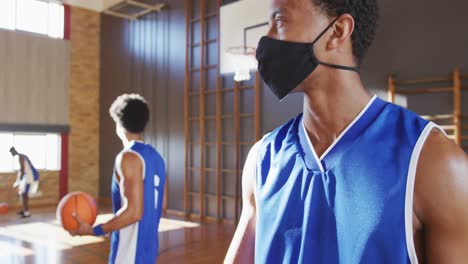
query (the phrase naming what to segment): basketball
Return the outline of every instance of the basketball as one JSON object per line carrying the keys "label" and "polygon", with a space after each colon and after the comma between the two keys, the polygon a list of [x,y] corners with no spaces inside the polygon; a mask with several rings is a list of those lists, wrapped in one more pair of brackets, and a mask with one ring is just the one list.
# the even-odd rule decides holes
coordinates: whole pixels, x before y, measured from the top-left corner
{"label": "basketball", "polygon": [[9,210],[9,207],[7,203],[0,203],[0,214],[7,214]]}
{"label": "basketball", "polygon": [[68,231],[73,231],[78,229],[78,223],[73,216],[73,212],[83,221],[87,223],[92,226],[95,222],[98,210],[96,202],[93,197],[86,193],[82,192],[74,192],[68,194],[62,198],[58,205],[56,213],[57,219],[64,229]]}

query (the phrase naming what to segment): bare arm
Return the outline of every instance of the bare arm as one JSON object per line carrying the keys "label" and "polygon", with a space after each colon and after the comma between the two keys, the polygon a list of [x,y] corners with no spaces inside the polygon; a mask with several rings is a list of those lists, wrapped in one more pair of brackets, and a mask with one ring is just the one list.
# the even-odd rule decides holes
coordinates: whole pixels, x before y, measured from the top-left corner
{"label": "bare arm", "polygon": [[423,251],[420,257],[421,263],[466,263],[468,257],[468,159],[466,154],[455,144],[437,131],[433,131],[427,140],[422,150],[418,164],[415,189],[415,213],[423,226]]}
{"label": "bare arm", "polygon": [[[136,154],[129,152],[125,152],[119,155],[116,160],[117,173],[120,180],[122,191],[124,195],[122,202],[122,208],[117,213],[115,217],[106,223],[102,225],[102,228],[105,233],[109,233],[123,228],[140,220],[143,214],[143,164],[141,159]],[[79,228],[76,232],[72,232],[72,235],[94,235],[92,228],[80,219],[75,217],[80,224]]]}
{"label": "bare arm", "polygon": [[232,241],[225,258],[224,262],[225,264],[240,263],[254,263],[255,237],[256,213],[255,196],[254,189],[255,191],[255,186],[256,162],[259,143],[256,143],[249,152],[242,177],[242,191],[243,207],[240,219]]}
{"label": "bare arm", "polygon": [[117,157],[117,167],[120,164],[121,171],[116,170],[121,182],[121,189],[123,186],[124,199],[122,202],[122,209],[118,211],[115,217],[103,225],[103,230],[107,233],[121,229],[140,220],[143,214],[143,166],[141,158],[132,152],[126,152]]}
{"label": "bare arm", "polygon": [[24,164],[25,160],[23,156],[21,155],[20,155],[18,160],[19,160],[20,167],[20,171],[19,171],[21,175],[19,176],[21,177],[25,174],[24,170],[25,168]]}
{"label": "bare arm", "polygon": [[13,185],[14,188],[18,187],[20,185],[20,181],[21,181],[24,174],[24,159],[20,154],[18,157],[18,161],[20,166],[20,170],[17,173],[17,177],[15,183]]}

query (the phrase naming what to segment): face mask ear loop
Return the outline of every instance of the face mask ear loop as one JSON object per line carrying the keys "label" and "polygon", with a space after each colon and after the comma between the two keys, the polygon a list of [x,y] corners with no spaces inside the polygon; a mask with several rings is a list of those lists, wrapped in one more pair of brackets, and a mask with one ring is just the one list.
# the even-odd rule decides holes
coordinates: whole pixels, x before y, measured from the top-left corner
{"label": "face mask ear loop", "polygon": [[313,45],[328,31],[335,23],[340,17],[338,17],[334,19],[325,30],[321,32],[317,38],[312,42],[312,46]]}
{"label": "face mask ear loop", "polygon": [[[328,67],[337,68],[337,69],[353,71],[358,73],[360,72],[358,68],[354,67],[343,66],[325,63],[320,61],[318,61],[319,63],[320,64]],[[338,18],[337,16],[323,32],[316,38],[312,44],[313,45],[332,27],[340,17],[339,15]]]}
{"label": "face mask ear loop", "polygon": [[354,67],[344,66],[332,64],[325,63],[323,62],[319,62],[319,64],[329,67],[338,69],[352,71],[357,73],[361,73],[360,72],[359,68]]}

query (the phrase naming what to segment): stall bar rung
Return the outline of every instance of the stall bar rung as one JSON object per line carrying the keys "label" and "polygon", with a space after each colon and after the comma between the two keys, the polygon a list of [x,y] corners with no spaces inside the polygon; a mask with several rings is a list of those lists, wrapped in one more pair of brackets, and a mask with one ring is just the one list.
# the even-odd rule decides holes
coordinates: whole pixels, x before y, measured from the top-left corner
{"label": "stall bar rung", "polygon": [[454,125],[441,125],[440,128],[442,128],[442,129],[447,131],[451,131],[456,129],[456,126]]}
{"label": "stall bar rung", "polygon": [[456,136],[454,135],[447,135],[447,139],[448,138],[452,140],[455,140],[456,138]]}
{"label": "stall bar rung", "polygon": [[[205,145],[209,146],[216,145],[216,142],[204,142],[204,146]],[[189,145],[200,145],[200,142],[189,142]]]}
{"label": "stall bar rung", "polygon": [[[216,94],[216,90],[206,90],[202,93],[205,95]],[[198,92],[191,92],[190,91],[189,96],[199,96],[200,94],[199,90]]]}
{"label": "stall bar rung", "polygon": [[[233,196],[227,195],[223,195],[220,197],[224,200],[235,200],[235,197]],[[216,194],[208,193],[204,193],[204,196],[207,198],[212,198],[210,199],[217,198],[217,196]],[[189,192],[188,194],[191,196],[200,196],[200,193],[198,192]]]}
{"label": "stall bar rung", "polygon": [[397,94],[417,94],[436,93],[442,93],[453,92],[455,88],[451,87],[436,87],[434,88],[422,88],[402,89],[398,89],[394,92]]}
{"label": "stall bar rung", "polygon": [[[204,44],[207,45],[213,43],[215,43],[219,40],[216,38],[213,39],[205,40]],[[196,42],[190,45],[193,48],[202,46],[201,45],[201,43],[200,42]]]}
{"label": "stall bar rung", "polygon": [[254,115],[253,113],[241,113],[240,116],[240,118],[248,118],[252,117],[253,119]]}
{"label": "stall bar rung", "polygon": [[[250,85],[246,86],[239,86],[239,90],[245,90],[254,89],[254,86]],[[226,92],[233,92],[234,90],[234,88],[225,88],[221,91]]]}
{"label": "stall bar rung", "polygon": [[394,83],[396,85],[412,85],[427,84],[436,83],[447,82],[451,82],[453,81],[453,77],[446,77],[444,78],[425,79],[421,80],[395,80]]}
{"label": "stall bar rung", "polygon": [[[207,15],[203,17],[206,19],[208,19],[218,16],[219,13],[217,12],[214,12],[206,14]],[[200,22],[201,18],[200,20],[200,17],[192,19],[191,18],[191,22],[194,23]]]}
{"label": "stall bar rung", "polygon": [[[206,116],[205,115],[204,120],[215,120],[216,118],[216,116]],[[200,119],[200,117],[191,117],[190,116],[189,121],[199,121]]]}
{"label": "stall bar rung", "polygon": [[448,115],[430,115],[420,116],[423,118],[429,121],[442,120],[446,119],[450,119],[454,117],[454,115],[452,114]]}
{"label": "stall bar rung", "polygon": [[225,88],[220,91],[223,93],[234,92],[234,89],[232,88]]}
{"label": "stall bar rung", "polygon": [[221,119],[232,119],[233,117],[233,115],[223,115],[222,114]]}
{"label": "stall bar rung", "polygon": [[[204,67],[203,66],[203,70],[206,70],[215,69],[219,66],[216,64],[210,64],[212,65],[208,65]],[[192,68],[191,71],[192,72],[200,72],[201,68],[199,67],[194,67],[196,68]]]}
{"label": "stall bar rung", "polygon": [[[203,168],[205,171],[210,172],[215,172],[218,171],[214,168]],[[198,167],[197,167],[189,167],[189,170],[196,171],[198,171],[202,169]]]}
{"label": "stall bar rung", "polygon": [[[256,143],[252,141],[246,141],[244,142],[239,142],[240,145],[253,145]],[[235,142],[223,142],[220,144],[224,145],[231,146],[235,144]]]}

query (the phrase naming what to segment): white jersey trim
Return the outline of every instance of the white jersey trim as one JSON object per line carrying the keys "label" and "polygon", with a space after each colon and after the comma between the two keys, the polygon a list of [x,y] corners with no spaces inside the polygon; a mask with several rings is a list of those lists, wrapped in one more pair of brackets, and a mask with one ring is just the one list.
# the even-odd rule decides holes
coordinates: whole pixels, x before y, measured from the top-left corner
{"label": "white jersey trim", "polygon": [[420,136],[413,150],[410,163],[409,168],[407,179],[406,191],[405,200],[405,228],[406,242],[408,255],[412,264],[419,264],[418,260],[414,242],[413,225],[413,210],[414,188],[415,184],[417,167],[420,155],[425,142],[430,134],[434,128],[441,130],[445,134],[443,130],[434,123],[430,122],[431,123],[427,124]]}
{"label": "white jersey trim", "polygon": [[25,156],[23,159],[23,163],[24,171],[23,179],[25,180],[27,184],[31,184],[34,183],[34,175],[33,170],[30,163],[29,159]]}
{"label": "white jersey trim", "polygon": [[258,155],[260,148],[260,147],[264,141],[265,137],[269,135],[271,133],[267,133],[263,138],[253,145],[248,154],[247,158],[245,162],[244,169],[245,173],[249,173],[252,172],[253,178],[253,189],[255,201],[256,203],[257,189],[257,175],[258,167],[257,169],[258,159],[259,159]]}
{"label": "white jersey trim", "polygon": [[305,126],[304,119],[303,117],[301,121],[302,125],[302,128],[305,133],[306,138],[310,149],[318,165],[321,172],[324,172],[324,168],[322,162],[324,159],[333,148],[339,143],[343,136],[347,134],[347,133],[362,117],[367,111],[373,103],[377,98],[375,94],[369,101],[367,104],[360,112],[352,121],[339,135],[333,142],[319,158],[312,143],[307,131],[306,127]]}
{"label": "white jersey trim", "polygon": [[[116,258],[115,259],[115,264],[120,264],[135,263],[138,240],[139,221],[135,223],[130,225],[119,230],[119,238]],[[127,199],[124,197],[123,192],[124,190],[122,184],[123,173],[121,165],[121,158],[116,166],[117,171],[120,176],[120,180],[119,184],[120,188],[120,192],[122,203],[122,207],[117,214],[120,214],[127,206]],[[142,179],[145,180],[146,170],[146,165],[144,160],[142,156],[137,152],[131,149],[125,149],[118,155],[122,155],[128,152],[137,155],[140,159],[142,163],[143,168]]]}
{"label": "white jersey trim", "polygon": [[[367,104],[352,121],[339,135],[334,141],[321,156],[319,161],[322,161],[328,154],[340,141],[343,136],[347,134],[347,133],[362,117],[368,110],[377,98],[375,94],[369,101]],[[307,133],[306,134],[308,139],[310,140]],[[315,151],[313,147],[312,146],[312,151],[313,149],[315,154]],[[311,146],[313,145],[310,142]],[[304,128],[305,130],[305,125]]]}
{"label": "white jersey trim", "polygon": [[115,264],[122,264],[135,263],[136,257],[136,252],[137,248],[139,223],[137,223],[130,225],[119,230],[119,238],[117,254],[115,260]]}

